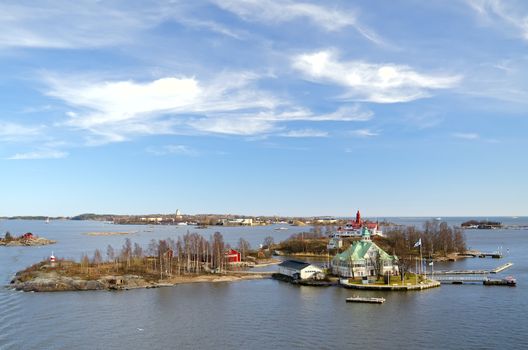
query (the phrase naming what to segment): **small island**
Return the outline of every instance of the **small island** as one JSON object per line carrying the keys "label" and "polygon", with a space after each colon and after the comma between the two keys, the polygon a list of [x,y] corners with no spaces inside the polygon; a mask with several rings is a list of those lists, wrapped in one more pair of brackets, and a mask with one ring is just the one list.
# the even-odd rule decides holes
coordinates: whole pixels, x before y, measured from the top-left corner
{"label": "small island", "polygon": [[275,264],[281,262],[272,258],[264,251],[252,251],[246,240],[240,239],[238,251],[224,243],[222,235],[217,232],[208,240],[196,233],[189,233],[175,241],[171,239],[161,240],[152,240],[146,249],[128,239],[120,250],[114,249],[110,244],[106,250],[106,260],[100,250],[96,250],[91,258],[84,254],[79,262],[63,259],[57,259],[54,255],[17,273],[9,285],[16,290],[39,292],[105,290],[125,290],[139,288],[155,288],[165,286],[171,286],[183,283],[210,282],[223,282],[270,278],[272,273],[247,271],[247,267]]}
{"label": "small island", "polygon": [[37,246],[48,245],[56,243],[56,241],[47,239],[45,238],[39,237],[30,232],[28,232],[20,236],[16,237],[12,236],[10,232],[6,232],[4,238],[0,238],[0,246]]}
{"label": "small island", "polygon": [[500,222],[484,220],[470,220],[461,224],[461,227],[465,229],[497,229],[502,228],[502,223]]}

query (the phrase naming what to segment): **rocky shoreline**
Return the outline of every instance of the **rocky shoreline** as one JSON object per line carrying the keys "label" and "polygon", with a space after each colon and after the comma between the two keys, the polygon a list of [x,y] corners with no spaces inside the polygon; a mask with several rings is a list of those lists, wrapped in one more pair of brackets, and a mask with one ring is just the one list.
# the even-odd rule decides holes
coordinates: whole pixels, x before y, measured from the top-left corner
{"label": "rocky shoreline", "polygon": [[13,246],[40,246],[53,244],[57,243],[57,241],[44,238],[32,238],[34,239],[29,239],[25,240],[17,239],[9,240],[11,241],[0,240],[0,246],[8,246],[6,247]]}
{"label": "rocky shoreline", "polygon": [[246,280],[270,278],[269,274],[262,274],[254,273],[245,275],[241,274],[232,274],[228,273],[222,274],[182,275],[156,281],[146,280],[143,276],[129,274],[125,275],[106,275],[96,279],[87,279],[75,276],[67,276],[59,274],[54,270],[49,270],[46,265],[42,270],[28,272],[24,271],[17,273],[10,283],[8,287],[16,290],[28,292],[58,292],[65,291],[126,290],[142,288],[155,288],[173,286],[180,284],[209,282],[208,283],[241,281]]}

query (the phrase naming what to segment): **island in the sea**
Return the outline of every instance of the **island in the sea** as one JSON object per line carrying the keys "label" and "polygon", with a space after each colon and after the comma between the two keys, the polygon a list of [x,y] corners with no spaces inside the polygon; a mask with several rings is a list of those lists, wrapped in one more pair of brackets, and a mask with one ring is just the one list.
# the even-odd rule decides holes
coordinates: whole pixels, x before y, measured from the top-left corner
{"label": "island in the sea", "polygon": [[56,241],[37,236],[30,232],[24,234],[19,236],[13,236],[10,232],[6,232],[5,236],[2,238],[0,238],[0,246],[36,246],[47,245],[56,243]]}
{"label": "island in the sea", "polygon": [[128,239],[121,249],[115,249],[109,244],[106,250],[106,260],[100,250],[96,250],[91,258],[84,254],[79,262],[57,258],[52,256],[17,273],[11,282],[11,287],[18,290],[39,292],[91,290],[124,290],[136,288],[149,288],[196,282],[221,282],[268,278],[272,273],[247,271],[247,268],[279,263],[281,261],[271,258],[271,251],[254,251],[249,248],[249,243],[241,238],[239,242],[239,250],[234,250],[224,243],[222,235],[217,232],[208,240],[196,233],[189,233],[178,239],[152,240],[146,249]]}
{"label": "island in the sea", "polygon": [[173,285],[181,283],[228,281],[270,277],[272,272],[263,273],[251,271],[250,267],[281,262],[271,256],[275,254],[294,256],[304,255],[314,257],[325,257],[326,267],[317,268],[310,266],[311,274],[305,276],[300,269],[292,269],[282,266],[282,271],[291,271],[285,275],[309,285],[334,285],[336,281],[351,288],[362,288],[365,283],[372,286],[422,284],[430,282],[416,276],[416,266],[420,266],[418,273],[426,275],[426,262],[419,263],[424,255],[430,261],[447,259],[467,250],[462,229],[449,227],[446,223],[426,222],[423,230],[412,227],[396,227],[383,234],[377,230],[371,230],[358,216],[352,226],[358,228],[346,231],[338,227],[335,231],[329,227],[324,234],[317,226],[310,231],[292,235],[289,239],[276,244],[271,237],[266,237],[258,250],[253,250],[248,242],[241,237],[235,248],[225,243],[221,234],[217,231],[208,239],[197,233],[188,233],[176,239],[154,240],[145,248],[127,238],[120,250],[108,245],[104,259],[101,250],[96,250],[91,258],[84,254],[79,262],[51,258],[36,264],[16,274],[11,283],[15,289],[27,291],[112,290]]}
{"label": "island in the sea", "polygon": [[467,229],[497,229],[502,228],[502,223],[500,222],[485,220],[468,220],[470,221],[463,222],[461,225],[462,228]]}

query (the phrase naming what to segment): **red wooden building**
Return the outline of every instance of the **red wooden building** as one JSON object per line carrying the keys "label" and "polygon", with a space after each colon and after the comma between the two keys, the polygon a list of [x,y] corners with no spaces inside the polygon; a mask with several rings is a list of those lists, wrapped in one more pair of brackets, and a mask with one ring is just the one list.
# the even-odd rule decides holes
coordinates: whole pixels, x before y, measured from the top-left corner
{"label": "red wooden building", "polygon": [[241,262],[241,253],[233,249],[231,249],[226,252],[225,253],[225,257],[228,263],[236,263]]}
{"label": "red wooden building", "polygon": [[21,238],[24,240],[29,240],[34,239],[34,235],[30,232],[27,233],[24,234],[24,236],[23,234]]}

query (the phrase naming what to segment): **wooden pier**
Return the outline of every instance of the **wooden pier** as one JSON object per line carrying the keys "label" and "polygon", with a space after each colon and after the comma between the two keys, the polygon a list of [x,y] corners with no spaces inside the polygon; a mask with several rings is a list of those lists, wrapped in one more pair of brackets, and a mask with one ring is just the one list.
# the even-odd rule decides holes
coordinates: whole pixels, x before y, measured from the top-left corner
{"label": "wooden pier", "polygon": [[498,259],[502,258],[503,256],[502,252],[491,252],[491,253],[475,251],[470,251],[472,252],[467,252],[460,254],[458,254],[458,256],[463,257],[475,257],[484,258],[489,257],[493,258]]}
{"label": "wooden pier", "polygon": [[516,281],[514,278],[510,277],[502,279],[491,279],[486,276],[451,276],[441,275],[432,277],[434,279],[439,282],[443,284],[481,284],[489,286],[516,286]]}
{"label": "wooden pier", "polygon": [[502,265],[490,271],[490,273],[491,273],[495,274],[503,271],[513,266],[513,263],[510,262]]}
{"label": "wooden pier", "polygon": [[490,270],[458,270],[438,271],[434,271],[434,275],[482,275],[495,274],[504,271],[514,265],[510,262],[499,266],[497,268]]}

